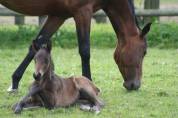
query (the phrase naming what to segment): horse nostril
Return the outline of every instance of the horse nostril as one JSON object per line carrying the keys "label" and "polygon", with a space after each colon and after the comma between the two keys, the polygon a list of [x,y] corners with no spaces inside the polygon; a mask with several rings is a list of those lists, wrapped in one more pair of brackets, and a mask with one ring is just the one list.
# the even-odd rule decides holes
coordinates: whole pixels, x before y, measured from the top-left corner
{"label": "horse nostril", "polygon": [[123,86],[128,90],[130,91],[131,90],[138,90],[140,88],[140,84],[139,83],[131,82],[124,82]]}
{"label": "horse nostril", "polygon": [[133,84],[132,82],[130,86],[131,90],[134,90],[135,86],[134,82]]}
{"label": "horse nostril", "polygon": [[138,90],[140,88],[140,84],[138,84],[132,83],[131,85],[131,89],[134,90]]}
{"label": "horse nostril", "polygon": [[128,90],[132,90],[131,86],[129,86],[131,85],[126,82],[124,82],[123,86]]}

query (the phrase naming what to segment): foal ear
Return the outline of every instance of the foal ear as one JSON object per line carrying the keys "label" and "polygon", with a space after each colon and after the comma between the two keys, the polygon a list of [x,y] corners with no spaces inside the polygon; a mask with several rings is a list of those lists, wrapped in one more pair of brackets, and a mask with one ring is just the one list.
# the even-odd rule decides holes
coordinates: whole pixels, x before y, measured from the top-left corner
{"label": "foal ear", "polygon": [[150,30],[150,28],[152,24],[151,22],[147,24],[146,24],[141,32],[141,35],[139,36],[144,37]]}
{"label": "foal ear", "polygon": [[52,48],[52,42],[50,41],[47,42],[47,47],[46,48],[49,53],[51,52]]}
{"label": "foal ear", "polygon": [[37,52],[38,49],[36,45],[35,40],[33,40],[32,43],[31,47],[33,51]]}

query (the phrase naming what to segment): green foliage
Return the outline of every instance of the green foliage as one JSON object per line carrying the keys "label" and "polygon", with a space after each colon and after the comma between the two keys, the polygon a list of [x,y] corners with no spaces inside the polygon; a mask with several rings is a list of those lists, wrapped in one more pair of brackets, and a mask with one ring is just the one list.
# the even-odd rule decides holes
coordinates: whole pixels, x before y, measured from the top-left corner
{"label": "green foliage", "polygon": [[178,27],[177,23],[171,23],[167,24],[154,24],[151,29],[151,31],[148,36],[148,42],[149,46],[153,47],[166,48],[178,48]]}
{"label": "green foliage", "polygon": [[[34,39],[38,32],[39,32],[39,28],[35,26],[23,25],[25,26],[11,26],[3,25],[5,26],[0,26],[0,46],[3,47],[11,47],[13,48],[19,46],[24,46],[29,45],[30,42],[31,44],[31,40]],[[162,24],[154,23],[152,26],[150,33],[148,35],[148,44],[150,47],[169,48],[178,48],[178,25],[175,23]],[[91,46],[96,47],[108,48],[115,47],[116,43],[116,37],[114,32],[110,24],[93,24],[91,30]],[[54,45],[63,47],[64,48],[73,48],[77,46],[76,33],[75,26],[70,24],[65,24],[53,37],[53,41]]]}
{"label": "green foliage", "polygon": [[[68,108],[59,108],[52,110],[48,110],[43,108],[27,110],[24,109],[21,115],[14,115],[12,109],[11,110],[12,105],[19,101],[27,92],[29,87],[33,81],[32,77],[34,70],[34,64],[32,63],[27,69],[20,84],[19,92],[16,95],[7,93],[6,90],[11,83],[11,75],[16,67],[18,66],[28,51],[26,47],[22,48],[4,49],[0,49],[0,91],[0,117],[3,118],[178,118],[178,60],[178,54],[176,49],[148,49],[148,53],[144,60],[144,65],[142,83],[142,88],[138,91],[129,92],[124,89],[122,85],[123,84],[123,80],[117,67],[113,59],[114,48],[106,49],[101,49],[91,48],[91,69],[93,81],[101,90],[101,98],[105,101],[106,105],[102,110],[100,115],[96,115],[92,113],[80,111],[79,106],[75,105]],[[58,75],[66,77],[73,75],[80,76],[81,74],[81,66],[80,57],[78,53],[77,48],[73,49],[65,49],[58,47],[53,47],[52,53],[55,65],[55,71]]]}
{"label": "green foliage", "polygon": [[174,3],[178,3],[178,1],[176,0],[160,0],[161,4],[169,3],[170,4]]}

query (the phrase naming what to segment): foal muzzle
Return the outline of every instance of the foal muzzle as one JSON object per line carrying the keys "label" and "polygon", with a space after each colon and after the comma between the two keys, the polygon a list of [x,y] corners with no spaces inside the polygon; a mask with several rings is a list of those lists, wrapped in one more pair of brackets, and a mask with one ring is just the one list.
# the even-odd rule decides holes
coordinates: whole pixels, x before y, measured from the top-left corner
{"label": "foal muzzle", "polygon": [[33,76],[36,81],[40,81],[41,77],[41,75],[42,74],[38,73],[39,74],[33,73]]}

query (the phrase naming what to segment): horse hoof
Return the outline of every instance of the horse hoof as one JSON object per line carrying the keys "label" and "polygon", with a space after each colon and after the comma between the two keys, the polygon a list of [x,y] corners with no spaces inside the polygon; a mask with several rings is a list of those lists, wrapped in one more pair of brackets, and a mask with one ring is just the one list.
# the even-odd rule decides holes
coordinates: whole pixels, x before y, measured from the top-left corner
{"label": "horse hoof", "polygon": [[17,93],[18,91],[18,89],[13,89],[12,86],[12,84],[7,90],[8,93]]}

